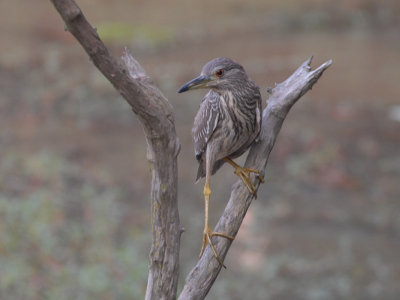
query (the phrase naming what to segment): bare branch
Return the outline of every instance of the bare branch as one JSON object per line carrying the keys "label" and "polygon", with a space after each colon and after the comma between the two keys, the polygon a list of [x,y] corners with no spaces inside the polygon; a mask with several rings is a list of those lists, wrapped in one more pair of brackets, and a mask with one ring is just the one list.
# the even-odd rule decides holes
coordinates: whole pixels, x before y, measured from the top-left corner
{"label": "bare branch", "polygon": [[130,53],[127,47],[125,47],[124,52],[122,59],[124,63],[127,68],[132,79],[137,80],[142,80],[149,79],[149,78],[142,66],[139,63]]}
{"label": "bare branch", "polygon": [[[252,146],[246,161],[246,167],[256,168],[264,173],[267,163],[269,155],[273,147],[280,130],[283,122],[292,106],[310,89],[328,67],[332,64],[331,60],[325,63],[312,72],[310,66],[312,57],[310,57],[285,81],[268,90],[270,94],[266,107],[263,113],[262,128],[258,142]],[[185,285],[179,297],[180,300],[195,299],[204,299],[218,275],[221,269],[221,265],[217,262],[211,249],[208,246],[202,257],[191,271],[187,277]],[[229,201],[220,219],[213,231],[225,233],[232,236],[236,236],[246,213],[252,201],[253,197],[249,194],[247,188],[239,179],[234,185]],[[214,238],[213,242],[216,247],[221,259],[224,259],[232,242],[228,239]],[[258,179],[255,179],[255,185],[257,189],[260,183]]]}
{"label": "bare branch", "polygon": [[148,159],[151,165],[152,180],[151,189],[152,227],[153,238],[149,259],[149,273],[146,299],[175,299],[179,272],[179,257],[180,237],[182,230],[180,226],[177,202],[177,157],[180,146],[176,135],[172,107],[164,96],[154,85],[138,62],[126,51],[123,57],[124,65],[112,57],[94,29],[88,22],[80,9],[73,0],[51,0],[56,9],[64,20],[66,27],[79,42],[95,65],[113,85],[131,106],[133,111],[137,114],[143,126],[148,146]]}
{"label": "bare branch", "polygon": [[[156,87],[140,65],[126,50],[122,58],[124,64],[112,57],[92,26],[88,23],[80,9],[73,0],[51,0],[66,24],[66,28],[72,33],[88,54],[95,65],[114,86],[131,106],[143,125],[148,146],[148,159],[151,165],[152,178],[151,195],[153,241],[149,259],[149,273],[146,299],[175,299],[178,279],[180,235],[182,231],[179,222],[177,203],[177,157],[180,145],[176,136],[172,107],[164,96]],[[294,103],[309,90],[327,68],[331,65],[332,61],[327,62],[314,71],[310,69],[311,57],[284,82],[268,90],[271,95],[266,108],[263,113],[263,127],[258,142],[252,146],[245,165],[264,171],[271,151],[283,122]],[[213,254],[208,247],[201,259],[187,277],[180,299],[204,299],[219,273],[221,266],[214,258]],[[243,184],[239,181],[234,185],[229,202],[215,229],[217,231],[236,236],[252,198]],[[215,245],[221,258],[225,258],[231,243],[229,239],[215,239]],[[254,185],[259,186],[258,178]]]}

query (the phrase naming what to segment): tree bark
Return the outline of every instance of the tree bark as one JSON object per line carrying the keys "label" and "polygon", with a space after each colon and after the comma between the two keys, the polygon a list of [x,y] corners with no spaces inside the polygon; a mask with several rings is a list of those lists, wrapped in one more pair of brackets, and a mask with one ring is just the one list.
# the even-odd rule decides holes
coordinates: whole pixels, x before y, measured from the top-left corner
{"label": "tree bark", "polygon": [[[292,106],[313,86],[327,68],[332,64],[331,60],[325,63],[315,70],[311,71],[311,57],[306,61],[284,82],[268,89],[270,96],[267,102],[267,106],[263,112],[262,127],[258,142],[252,145],[245,164],[246,167],[254,168],[259,170],[264,174],[269,155],[275,143],[283,122]],[[180,300],[195,299],[204,299],[208,293],[219,273],[222,266],[217,262],[211,249],[208,246],[202,257],[188,275],[183,289],[179,297]],[[222,232],[232,236],[236,236],[246,213],[252,201],[253,197],[249,193],[246,187],[240,179],[234,184],[229,201],[213,232]],[[224,259],[232,242],[231,240],[222,238],[214,238],[213,242],[222,260]],[[258,190],[260,182],[256,176],[254,183]]]}
{"label": "tree bark", "polygon": [[113,85],[130,105],[133,111],[139,118],[143,126],[147,145],[147,154],[151,169],[152,179],[151,186],[152,244],[149,256],[149,272],[146,299],[175,299],[176,295],[179,273],[179,258],[180,238],[182,231],[180,224],[177,201],[177,156],[179,152],[180,146],[175,129],[173,111],[172,107],[168,101],[153,83],[136,60],[130,54],[126,52],[123,57],[125,64],[121,63],[111,56],[95,30],[88,22],[80,9],[73,0],[51,0],[64,21],[67,29],[78,41],[87,53],[94,64]]}
{"label": "tree bark", "polygon": [[[177,157],[180,147],[176,133],[172,106],[154,84],[137,61],[126,50],[122,59],[124,63],[118,61],[111,56],[94,29],[88,22],[74,0],[50,0],[65,22],[67,30],[71,32],[87,53],[94,64],[113,85],[131,106],[133,111],[139,118],[143,126],[147,145],[147,155],[150,163],[152,176],[151,191],[152,242],[149,258],[149,272],[146,299],[176,299],[179,268],[180,237],[183,230],[180,225],[177,201]],[[259,140],[251,147],[245,166],[257,169],[264,173],[270,154],[283,122],[292,106],[312,87],[327,68],[332,64],[331,59],[312,72],[310,66],[312,57],[305,62],[285,81],[268,90],[270,94],[267,105],[263,113],[263,121]],[[202,257],[188,275],[179,299],[204,299],[222,268],[208,246]],[[214,231],[223,232],[232,236],[236,235],[253,198],[239,179],[234,185],[229,201]],[[221,259],[224,259],[231,244],[231,240],[217,238],[213,240]],[[254,181],[257,190],[260,183],[256,177]]]}

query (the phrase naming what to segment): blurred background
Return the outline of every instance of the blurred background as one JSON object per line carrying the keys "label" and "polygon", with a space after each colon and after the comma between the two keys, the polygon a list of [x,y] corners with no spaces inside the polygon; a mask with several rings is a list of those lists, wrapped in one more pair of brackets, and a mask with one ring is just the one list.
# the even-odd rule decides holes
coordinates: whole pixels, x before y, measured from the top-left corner
{"label": "blurred background", "polygon": [[[284,80],[307,58],[314,54],[313,68],[332,58],[333,64],[314,87],[294,107],[285,122],[269,161],[265,184],[260,187],[257,200],[253,202],[226,259],[227,270],[222,270],[207,299],[400,299],[400,86],[400,4],[399,0],[283,1],[211,1],[77,0],[82,10],[115,56],[120,58],[124,45],[128,47],[174,106],[177,131],[182,145],[179,161],[179,202],[181,222],[185,229],[181,242],[180,289],[188,272],[195,265],[200,250],[204,213],[201,184],[194,184],[197,166],[193,153],[191,125],[204,91],[175,94],[180,85],[198,75],[204,63],[215,57],[226,56],[239,61],[262,89],[263,98],[267,99],[266,88]],[[145,141],[141,126],[129,107],[92,64],[84,51],[65,29],[63,22],[49,1],[2,0],[0,7],[0,299],[143,299],[146,287],[148,254],[151,241],[149,205],[150,180]],[[212,178],[211,225],[215,224],[227,201],[235,176],[230,166],[225,166]]]}

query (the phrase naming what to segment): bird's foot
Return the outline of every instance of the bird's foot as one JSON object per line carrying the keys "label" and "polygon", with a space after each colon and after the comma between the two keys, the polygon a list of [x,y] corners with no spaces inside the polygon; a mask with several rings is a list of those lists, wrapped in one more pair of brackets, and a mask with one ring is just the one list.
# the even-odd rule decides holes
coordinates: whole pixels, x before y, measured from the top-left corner
{"label": "bird's foot", "polygon": [[257,198],[256,189],[250,178],[250,173],[255,173],[258,177],[261,183],[264,183],[264,179],[263,177],[258,170],[255,169],[242,167],[234,162],[233,160],[228,157],[227,157],[223,159],[235,168],[233,169],[235,169],[234,173],[240,177],[248,189],[250,193],[254,195],[255,198]]}
{"label": "bird's foot", "polygon": [[235,166],[235,170],[234,173],[240,177],[245,185],[246,185],[250,193],[254,195],[256,199],[257,197],[256,189],[250,178],[250,173],[253,173],[257,175],[261,183],[264,183],[264,179],[263,177],[258,170],[249,168],[245,168],[240,166]]}
{"label": "bird's foot", "polygon": [[203,232],[203,241],[202,248],[200,253],[199,258],[201,258],[204,252],[207,245],[208,244],[209,244],[213,252],[215,257],[222,267],[226,268],[226,267],[219,256],[213,243],[211,239],[212,239],[213,236],[218,236],[226,238],[234,241],[234,237],[222,233],[216,232],[212,232],[210,228],[206,225]]}

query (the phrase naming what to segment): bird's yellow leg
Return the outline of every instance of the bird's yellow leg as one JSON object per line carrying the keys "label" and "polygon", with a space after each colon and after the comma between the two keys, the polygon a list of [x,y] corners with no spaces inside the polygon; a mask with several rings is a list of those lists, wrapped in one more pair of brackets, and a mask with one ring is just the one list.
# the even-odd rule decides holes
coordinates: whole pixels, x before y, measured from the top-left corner
{"label": "bird's yellow leg", "polygon": [[252,182],[251,183],[250,173],[256,173],[258,177],[261,182],[264,183],[264,179],[258,170],[254,169],[241,167],[241,166],[237,164],[232,160],[227,157],[223,159],[235,168],[233,169],[235,169],[234,173],[240,177],[245,185],[246,185],[250,193],[254,195],[256,198],[256,189]]}
{"label": "bird's yellow leg", "polygon": [[203,233],[203,239],[202,248],[199,257],[201,258],[207,245],[208,244],[209,244],[218,262],[225,268],[226,268],[219,256],[213,243],[211,239],[212,239],[213,236],[218,236],[227,238],[234,241],[234,237],[222,233],[216,232],[212,232],[208,224],[208,218],[209,200],[211,192],[211,191],[208,178],[206,178],[206,182],[205,184],[203,194],[204,192],[205,206],[205,225]]}

